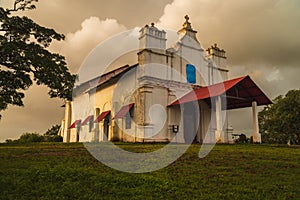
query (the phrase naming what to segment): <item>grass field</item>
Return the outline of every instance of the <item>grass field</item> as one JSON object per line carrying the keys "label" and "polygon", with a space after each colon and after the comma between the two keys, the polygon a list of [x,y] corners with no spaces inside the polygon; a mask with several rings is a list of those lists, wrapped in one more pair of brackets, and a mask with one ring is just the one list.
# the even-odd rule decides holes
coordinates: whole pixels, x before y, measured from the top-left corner
{"label": "grass field", "polygon": [[[300,148],[296,147],[260,145],[216,145],[209,155],[203,159],[198,159],[199,145],[192,145],[182,157],[168,167],[155,172],[143,174],[131,174],[117,171],[103,165],[91,156],[82,144],[56,144],[13,145],[0,144],[0,199],[300,199]],[[150,151],[162,147],[164,144],[119,144],[123,148],[134,151],[140,149]]]}

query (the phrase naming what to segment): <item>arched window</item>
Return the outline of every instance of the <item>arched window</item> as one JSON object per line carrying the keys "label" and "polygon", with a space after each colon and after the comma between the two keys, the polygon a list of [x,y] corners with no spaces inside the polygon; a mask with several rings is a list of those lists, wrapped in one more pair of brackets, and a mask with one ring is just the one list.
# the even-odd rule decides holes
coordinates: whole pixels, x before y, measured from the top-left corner
{"label": "arched window", "polygon": [[187,64],[186,66],[186,70],[187,82],[193,84],[197,83],[196,82],[196,71],[195,66],[191,65],[192,64]]}
{"label": "arched window", "polygon": [[95,113],[95,118],[97,118],[100,114],[100,108],[96,108]]}

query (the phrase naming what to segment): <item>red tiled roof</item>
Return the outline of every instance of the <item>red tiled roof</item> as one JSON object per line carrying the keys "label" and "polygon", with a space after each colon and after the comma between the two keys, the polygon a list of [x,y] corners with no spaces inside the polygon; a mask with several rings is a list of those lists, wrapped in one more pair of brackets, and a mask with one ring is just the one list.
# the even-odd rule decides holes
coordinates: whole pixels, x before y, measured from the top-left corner
{"label": "red tiled roof", "polygon": [[216,84],[205,87],[197,88],[170,104],[169,106],[172,106],[199,100],[206,100],[216,96],[225,95],[227,102],[226,108],[229,109],[241,108],[245,107],[249,107],[252,105],[252,101],[256,101],[258,105],[264,105],[271,104],[271,101],[260,89],[249,76],[242,77],[226,81]]}
{"label": "red tiled roof", "polygon": [[138,66],[138,64],[137,64],[130,66],[131,65],[126,65],[116,69],[108,72],[100,76],[93,78],[90,80],[80,84],[80,85],[76,87],[74,91],[75,91],[74,95],[76,96],[81,94],[86,91],[102,85],[108,82],[114,78],[116,78],[129,70]]}

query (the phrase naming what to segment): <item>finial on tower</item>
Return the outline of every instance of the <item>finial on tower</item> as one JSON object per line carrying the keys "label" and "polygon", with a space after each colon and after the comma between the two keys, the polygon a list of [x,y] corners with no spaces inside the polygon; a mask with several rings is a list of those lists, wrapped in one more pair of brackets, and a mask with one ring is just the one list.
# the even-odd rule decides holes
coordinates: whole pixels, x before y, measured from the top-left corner
{"label": "finial on tower", "polygon": [[187,15],[183,18],[185,18],[187,23],[188,23],[189,19],[190,19],[188,15]]}
{"label": "finial on tower", "polygon": [[183,25],[183,29],[190,31],[194,31],[191,26],[191,22],[190,24],[189,19],[190,19],[188,15],[187,15],[184,17],[186,21],[185,21]]}
{"label": "finial on tower", "polygon": [[182,27],[178,32],[178,34],[183,35],[181,36],[188,35],[190,37],[191,37],[196,41],[199,43],[196,37],[196,35],[197,31],[193,30],[193,29],[190,22],[189,21],[190,17],[187,15],[184,16],[185,20],[185,21]]}

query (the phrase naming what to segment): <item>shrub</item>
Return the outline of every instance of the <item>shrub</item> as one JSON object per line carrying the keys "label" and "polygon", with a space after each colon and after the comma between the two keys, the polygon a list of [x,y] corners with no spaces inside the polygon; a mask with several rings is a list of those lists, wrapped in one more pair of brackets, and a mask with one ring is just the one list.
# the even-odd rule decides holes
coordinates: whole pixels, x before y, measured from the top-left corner
{"label": "shrub", "polygon": [[28,143],[41,142],[45,139],[44,138],[43,136],[38,134],[39,133],[26,133],[22,135],[21,135],[18,141],[21,143]]}

